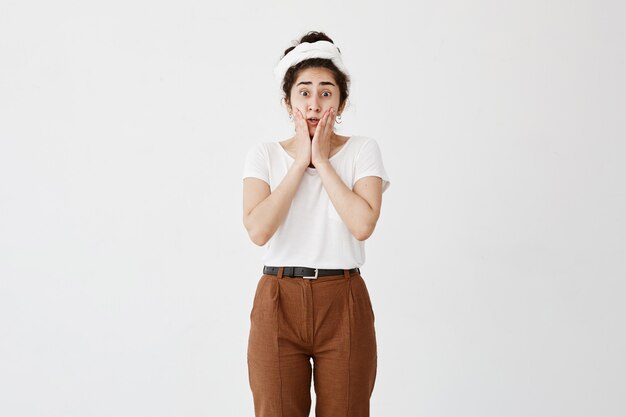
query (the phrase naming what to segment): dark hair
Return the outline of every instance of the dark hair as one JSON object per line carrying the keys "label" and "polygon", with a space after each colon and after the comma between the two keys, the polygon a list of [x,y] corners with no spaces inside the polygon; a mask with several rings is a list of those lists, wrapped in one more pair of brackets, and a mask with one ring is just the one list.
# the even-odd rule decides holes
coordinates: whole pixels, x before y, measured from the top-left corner
{"label": "dark hair", "polygon": [[[340,93],[340,103],[339,108],[342,108],[349,95],[349,91],[348,87],[350,80],[348,76],[338,69],[336,65],[330,59],[320,58],[311,58],[302,61],[288,69],[285,74],[282,85],[285,100],[289,105],[291,89],[297,78],[300,71],[307,68],[316,67],[323,67],[329,69],[333,74],[338,85]],[[313,43],[321,40],[330,42],[334,44],[331,38],[322,32],[310,31],[299,40],[296,45],[288,48],[284,51],[283,57],[292,50],[299,44],[306,42]]]}

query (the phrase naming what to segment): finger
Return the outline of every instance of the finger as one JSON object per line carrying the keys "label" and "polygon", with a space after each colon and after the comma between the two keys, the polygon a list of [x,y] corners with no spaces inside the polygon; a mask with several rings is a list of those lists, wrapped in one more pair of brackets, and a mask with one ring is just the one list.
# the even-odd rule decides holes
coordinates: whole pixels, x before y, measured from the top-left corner
{"label": "finger", "polygon": [[296,124],[298,129],[301,130],[305,129],[306,127],[306,123],[302,114],[299,109],[296,109]]}
{"label": "finger", "polygon": [[324,120],[324,124],[327,125],[331,114],[332,108],[328,110],[325,114]]}
{"label": "finger", "polygon": [[317,127],[314,134],[313,140],[315,141],[317,137],[318,140],[322,137],[324,129],[324,122],[327,112],[327,110],[322,117],[320,119]]}
{"label": "finger", "polygon": [[301,111],[300,114],[300,118],[301,124],[304,130],[306,130],[308,133],[308,126],[307,121]]}
{"label": "finger", "polygon": [[331,133],[332,133],[336,120],[336,109],[333,108],[332,115],[331,113],[330,118],[329,129]]}
{"label": "finger", "polygon": [[329,137],[329,134],[332,129],[331,130],[332,122],[332,109],[333,108],[329,109],[327,113],[325,114],[323,124],[323,131],[322,133],[326,138]]}
{"label": "finger", "polygon": [[320,133],[324,133],[325,132],[325,128],[327,123],[329,110],[326,110],[324,114],[320,120],[319,125],[321,131],[323,131]]}

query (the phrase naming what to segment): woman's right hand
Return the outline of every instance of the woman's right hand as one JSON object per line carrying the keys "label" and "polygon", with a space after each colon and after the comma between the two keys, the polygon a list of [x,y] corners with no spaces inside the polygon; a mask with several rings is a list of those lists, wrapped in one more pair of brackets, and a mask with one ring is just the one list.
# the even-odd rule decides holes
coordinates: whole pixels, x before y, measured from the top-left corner
{"label": "woman's right hand", "polygon": [[312,145],[308,127],[306,120],[297,107],[294,112],[295,133],[295,159],[296,163],[301,164],[307,168],[311,163],[311,157]]}

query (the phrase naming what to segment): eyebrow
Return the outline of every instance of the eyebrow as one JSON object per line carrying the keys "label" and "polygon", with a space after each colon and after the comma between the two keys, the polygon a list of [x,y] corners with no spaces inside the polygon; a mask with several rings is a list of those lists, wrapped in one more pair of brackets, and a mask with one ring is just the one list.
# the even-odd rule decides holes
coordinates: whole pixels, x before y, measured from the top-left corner
{"label": "eyebrow", "polygon": [[[329,85],[336,86],[335,84],[329,81],[322,81],[317,85]],[[310,81],[301,81],[295,86],[298,86],[302,84],[308,85],[312,85],[312,82]]]}

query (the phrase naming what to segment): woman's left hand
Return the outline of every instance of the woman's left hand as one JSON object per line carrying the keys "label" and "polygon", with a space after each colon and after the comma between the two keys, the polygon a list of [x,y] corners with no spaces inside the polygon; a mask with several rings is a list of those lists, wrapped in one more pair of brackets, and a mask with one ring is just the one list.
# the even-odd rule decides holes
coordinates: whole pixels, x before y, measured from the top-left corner
{"label": "woman's left hand", "polygon": [[312,140],[311,161],[314,166],[317,166],[322,163],[328,162],[331,148],[331,138],[333,134],[333,128],[335,120],[335,110],[332,108],[327,110],[320,120],[317,127]]}

